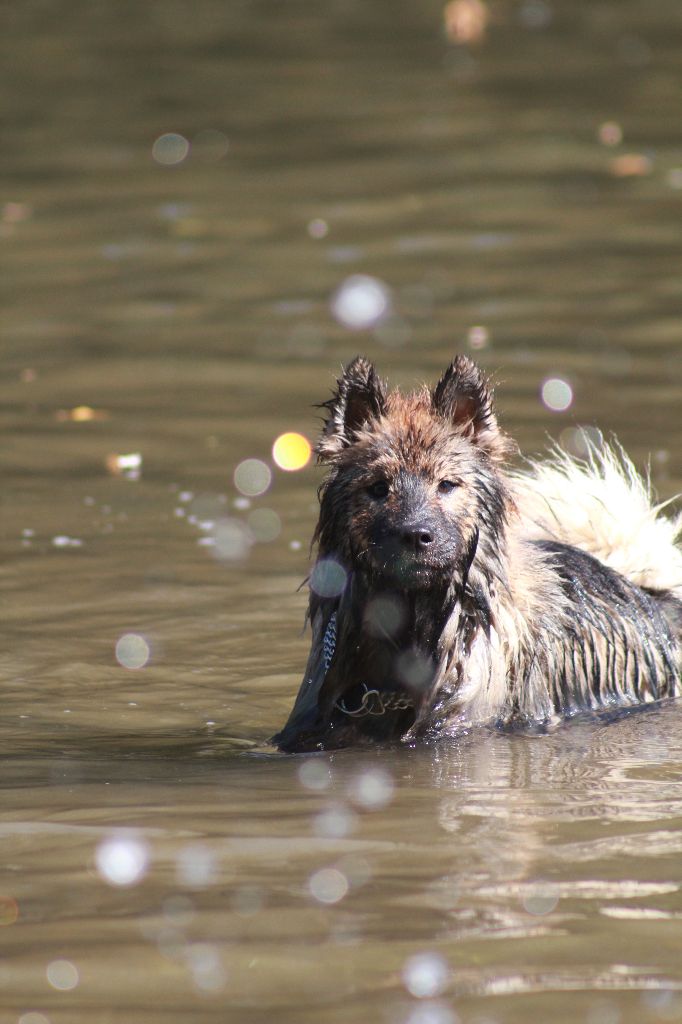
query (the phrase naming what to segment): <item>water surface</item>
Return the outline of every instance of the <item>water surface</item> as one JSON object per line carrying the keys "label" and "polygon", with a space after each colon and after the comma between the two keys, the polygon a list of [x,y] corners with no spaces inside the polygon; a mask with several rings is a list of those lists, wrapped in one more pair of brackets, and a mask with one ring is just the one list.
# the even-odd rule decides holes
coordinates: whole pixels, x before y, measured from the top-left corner
{"label": "water surface", "polygon": [[[315,437],[317,411],[343,361],[363,350],[397,383],[434,379],[456,351],[472,352],[495,378],[502,421],[527,452],[541,449],[548,434],[573,444],[578,425],[615,431],[640,465],[647,463],[662,499],[682,489],[679,70],[682,54],[680,10],[674,2],[498,3],[478,43],[448,39],[440,3],[163,2],[73,5],[57,0],[27,0],[10,11],[0,46],[7,75],[4,143],[2,404],[3,496],[2,813],[0,819],[0,1009],[10,1024],[193,1021],[437,1024],[514,1024],[535,1021],[636,1024],[682,1019],[682,712],[675,705],[631,715],[609,725],[579,721],[548,736],[480,734],[428,749],[281,757],[266,744],[287,714],[305,662],[304,591],[319,476],[314,467],[288,474],[272,467],[271,445],[284,430]],[[393,312],[374,329],[355,331],[333,319],[330,298],[351,274],[368,274],[387,287]],[[249,500],[237,490],[232,473],[246,457],[271,465],[273,486]],[[227,520],[261,532],[236,558],[216,558],[215,525]],[[554,412],[539,397],[548,377],[570,385],[570,406]],[[171,164],[159,140],[171,133],[190,143],[186,157]],[[140,455],[139,479],[127,478],[120,456]]]}

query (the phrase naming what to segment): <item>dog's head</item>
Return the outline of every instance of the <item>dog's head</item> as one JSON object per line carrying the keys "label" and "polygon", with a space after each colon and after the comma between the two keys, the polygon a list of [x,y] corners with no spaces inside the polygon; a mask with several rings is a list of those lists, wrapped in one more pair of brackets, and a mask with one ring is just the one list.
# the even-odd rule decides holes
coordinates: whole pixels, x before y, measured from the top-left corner
{"label": "dog's head", "polygon": [[[512,445],[496,421],[490,387],[478,367],[466,357],[456,357],[435,386],[406,395],[388,390],[371,363],[358,357],[343,371],[332,398],[324,404],[325,422],[317,447],[318,460],[330,469],[320,491],[320,517],[317,528],[318,561],[310,579],[313,646],[308,671],[297,706],[278,741],[286,750],[345,745],[360,736],[400,738],[433,700],[433,686],[443,660],[454,653],[443,649],[442,631],[455,605],[462,602],[474,560],[501,545],[509,500],[498,469]],[[306,729],[294,728],[295,742],[287,740],[305,688]],[[321,670],[318,664],[326,649],[328,659]],[[333,646],[329,639],[330,622],[335,634]],[[296,746],[305,730],[305,746]]]}
{"label": "dog's head", "polygon": [[499,513],[496,468],[511,446],[495,420],[490,389],[478,366],[460,355],[448,368],[435,387],[407,395],[388,391],[371,364],[359,358],[346,367],[332,399],[325,404],[328,414],[317,448],[318,458],[331,469],[321,492],[321,513],[317,533],[320,555],[339,556],[346,569],[365,574],[373,583],[408,590],[428,589],[450,579],[466,555],[483,521]]}

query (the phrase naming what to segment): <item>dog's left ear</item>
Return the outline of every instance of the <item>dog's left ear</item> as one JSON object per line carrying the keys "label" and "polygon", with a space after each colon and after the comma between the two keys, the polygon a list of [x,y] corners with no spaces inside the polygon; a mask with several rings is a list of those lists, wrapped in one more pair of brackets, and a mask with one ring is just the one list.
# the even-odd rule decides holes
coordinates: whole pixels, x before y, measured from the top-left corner
{"label": "dog's left ear", "polygon": [[379,418],[384,411],[386,399],[385,386],[377,374],[373,364],[361,357],[356,357],[344,370],[342,375],[337,381],[337,388],[332,398],[322,404],[328,415],[316,448],[319,461],[330,461],[344,449],[353,443],[360,428],[370,420]]}
{"label": "dog's left ear", "polygon": [[500,429],[494,412],[492,391],[488,381],[478,366],[466,356],[458,355],[442,376],[432,392],[432,404],[436,413],[451,421],[463,435],[469,437],[493,458],[500,461],[508,454],[513,447],[509,439]]}

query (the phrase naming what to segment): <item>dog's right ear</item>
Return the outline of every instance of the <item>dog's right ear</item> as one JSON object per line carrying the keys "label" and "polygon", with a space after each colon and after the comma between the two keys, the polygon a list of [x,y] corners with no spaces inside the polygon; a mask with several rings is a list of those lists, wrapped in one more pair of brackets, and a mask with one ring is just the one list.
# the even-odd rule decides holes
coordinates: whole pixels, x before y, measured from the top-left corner
{"label": "dog's right ear", "polygon": [[319,461],[331,461],[345,448],[352,444],[360,428],[370,420],[380,417],[384,412],[386,400],[385,385],[378,376],[372,363],[361,357],[356,357],[345,369],[341,377],[337,381],[337,387],[333,397],[320,405],[328,414],[316,449]]}

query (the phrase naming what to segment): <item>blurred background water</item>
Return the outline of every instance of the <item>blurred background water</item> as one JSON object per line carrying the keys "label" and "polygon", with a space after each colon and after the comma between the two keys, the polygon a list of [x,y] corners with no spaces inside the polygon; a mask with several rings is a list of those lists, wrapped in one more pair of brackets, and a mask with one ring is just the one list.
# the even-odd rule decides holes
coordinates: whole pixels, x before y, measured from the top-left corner
{"label": "blurred background water", "polygon": [[615,431],[665,499],[682,489],[681,204],[680,86],[682,11],[676,0],[496,0],[373,0],[88,1],[24,0],[6,7],[0,46],[3,72],[1,413],[3,442],[0,890],[0,1015],[11,1024],[196,1021],[436,1024],[519,1024],[528,1020],[617,1024],[682,1020],[682,714],[677,707],[634,715],[606,728],[583,722],[546,737],[475,735],[446,748],[283,758],[266,745],[288,712],[306,659],[303,592],[320,475],[288,446],[275,460],[271,446],[284,433],[315,438],[317,411],[342,363],[361,351],[401,385],[435,378],[456,351],[472,352],[495,378],[502,421],[526,451],[540,451],[549,434],[578,449],[584,428]]}

